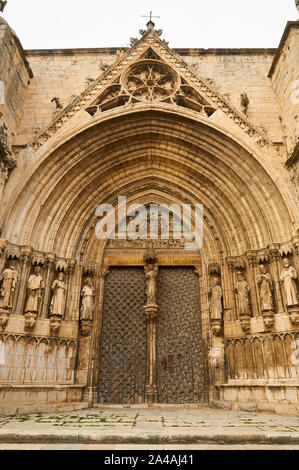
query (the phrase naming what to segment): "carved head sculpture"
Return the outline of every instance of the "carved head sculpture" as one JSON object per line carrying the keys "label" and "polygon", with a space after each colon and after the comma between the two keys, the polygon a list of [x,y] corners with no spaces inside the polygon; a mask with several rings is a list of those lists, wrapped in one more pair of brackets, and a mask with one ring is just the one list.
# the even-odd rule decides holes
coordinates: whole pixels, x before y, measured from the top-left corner
{"label": "carved head sculpture", "polygon": [[219,278],[217,277],[213,277],[211,281],[212,287],[214,287],[218,285],[219,285]]}
{"label": "carved head sculpture", "polygon": [[34,270],[34,274],[37,275],[39,275],[41,273],[41,269],[40,266],[35,266]]}
{"label": "carved head sculpture", "polygon": [[289,262],[288,258],[284,258],[283,260],[283,264],[284,268],[288,268],[290,266],[290,262]]}
{"label": "carved head sculpture", "polygon": [[262,264],[260,264],[259,267],[260,271],[262,274],[266,274],[267,271],[266,270],[265,266]]}
{"label": "carved head sculpture", "polygon": [[58,276],[58,280],[63,281],[64,281],[64,279],[65,277],[63,272],[59,272]]}
{"label": "carved head sculpture", "polygon": [[88,276],[85,280],[85,284],[91,287],[92,287],[92,279],[89,277]]}
{"label": "carved head sculpture", "polygon": [[15,270],[15,267],[13,263],[10,263],[9,265],[9,269],[14,270]]}
{"label": "carved head sculpture", "polygon": [[243,273],[240,271],[238,271],[237,274],[237,278],[239,282],[244,281],[245,279]]}

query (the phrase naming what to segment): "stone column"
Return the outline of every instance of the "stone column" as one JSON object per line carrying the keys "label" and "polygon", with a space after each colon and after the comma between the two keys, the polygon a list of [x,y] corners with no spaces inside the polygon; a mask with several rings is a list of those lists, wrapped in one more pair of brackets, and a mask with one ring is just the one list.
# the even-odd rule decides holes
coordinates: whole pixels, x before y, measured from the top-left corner
{"label": "stone column", "polygon": [[21,247],[21,252],[20,261],[22,262],[21,269],[19,274],[20,278],[18,288],[18,295],[16,305],[13,313],[18,315],[22,315],[24,310],[24,306],[26,295],[26,285],[29,274],[31,263],[31,259],[32,247]]}
{"label": "stone column", "polygon": [[76,275],[74,275],[76,263],[76,259],[72,259],[68,261],[68,269],[67,267],[68,274],[68,278],[67,282],[68,288],[66,302],[66,308],[64,317],[63,321],[72,321],[72,300],[73,290],[76,285]]}
{"label": "stone column", "polygon": [[279,281],[280,273],[280,269],[279,264],[280,256],[279,249],[278,245],[277,245],[271,244],[273,245],[269,245],[270,253],[270,257],[274,267],[274,279],[276,298],[276,306],[277,312],[275,313],[287,313],[284,306],[281,288],[281,285]]}
{"label": "stone column", "polygon": [[146,400],[148,404],[157,403],[157,386],[156,363],[156,317],[158,309],[158,305],[147,305],[144,307],[145,311],[147,320],[147,375],[146,396]]}
{"label": "stone column", "polygon": [[239,320],[237,309],[235,291],[235,287],[234,270],[235,272],[234,260],[230,258],[226,258],[228,268],[229,276],[229,282],[230,286],[229,295],[232,306],[233,306],[232,311],[232,320],[235,321]]}
{"label": "stone column", "polygon": [[46,270],[45,283],[45,288],[44,297],[41,315],[41,319],[46,319],[48,316],[48,309],[50,296],[51,282],[50,276],[51,274],[51,270],[53,266],[55,259],[55,254],[53,253],[47,253],[45,256],[45,266]]}
{"label": "stone column", "polygon": [[257,272],[256,267],[257,269],[257,257],[256,252],[251,251],[253,252],[248,252],[246,253],[248,261],[249,267],[248,273],[249,283],[251,289],[250,293],[252,313],[253,317],[257,317],[261,315],[261,312],[259,307],[258,296],[256,281]]}
{"label": "stone column", "polygon": [[6,258],[5,257],[5,249],[8,243],[7,240],[3,239],[0,238],[0,274],[3,271],[5,263]]}
{"label": "stone column", "polygon": [[105,278],[109,271],[109,266],[103,266],[98,269],[96,273],[97,279],[95,291],[95,295],[98,300],[95,310],[94,318],[91,335],[90,337],[80,337],[79,354],[78,362],[81,369],[81,377],[77,375],[77,380],[84,379],[84,367],[87,367],[86,385],[84,392],[84,401],[94,404],[98,402],[98,381],[100,362],[100,346],[102,323],[102,317],[104,296]]}

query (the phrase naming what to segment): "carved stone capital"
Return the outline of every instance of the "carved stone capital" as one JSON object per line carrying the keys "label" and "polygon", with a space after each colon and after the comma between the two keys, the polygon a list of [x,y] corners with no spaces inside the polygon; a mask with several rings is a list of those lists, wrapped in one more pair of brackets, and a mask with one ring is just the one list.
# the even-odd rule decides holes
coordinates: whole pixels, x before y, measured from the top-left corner
{"label": "carved stone capital", "polygon": [[33,255],[31,259],[33,267],[34,265],[36,266],[40,266],[45,264],[45,257],[42,255]]}
{"label": "carved stone capital", "polygon": [[27,262],[31,261],[32,248],[28,246],[22,246],[21,249],[20,258],[23,263],[27,263]]}
{"label": "carved stone capital", "polygon": [[58,259],[56,262],[56,271],[59,272],[64,272],[66,273],[69,267],[69,265],[67,261],[62,259]]}
{"label": "carved stone capital", "polygon": [[202,266],[197,265],[199,266],[194,266],[194,271],[200,278],[202,275]]}
{"label": "carved stone capital", "polygon": [[258,262],[257,253],[254,251],[248,251],[246,254],[249,266],[252,267],[253,267],[257,266]]}
{"label": "carved stone capital", "polygon": [[246,269],[246,265],[245,261],[241,260],[235,260],[234,263],[234,270],[237,271],[245,271]]}
{"label": "carved stone capital", "polygon": [[270,257],[272,261],[276,261],[280,259],[279,246],[280,245],[274,244],[270,245],[269,246],[269,251]]}
{"label": "carved stone capital", "polygon": [[208,266],[208,272],[211,276],[211,274],[216,274],[220,275],[221,273],[221,268],[219,264],[217,263],[210,263]]}
{"label": "carved stone capital", "polygon": [[20,249],[19,247],[9,246],[7,247],[6,248],[6,258],[9,259],[19,259],[21,255]]}
{"label": "carved stone capital", "polygon": [[54,253],[47,253],[45,256],[45,264],[46,268],[50,269],[51,268],[53,267],[55,260],[56,257]]}
{"label": "carved stone capital", "polygon": [[6,247],[8,243],[8,241],[4,239],[1,239],[0,237],[0,257],[2,257],[4,253]]}
{"label": "carved stone capital", "polygon": [[226,261],[228,268],[229,272],[233,272],[234,270],[234,259],[232,257],[228,257],[227,256]]}
{"label": "carved stone capital", "polygon": [[110,272],[110,268],[108,266],[105,266],[101,267],[99,271],[99,275],[100,279],[105,279],[106,275]]}

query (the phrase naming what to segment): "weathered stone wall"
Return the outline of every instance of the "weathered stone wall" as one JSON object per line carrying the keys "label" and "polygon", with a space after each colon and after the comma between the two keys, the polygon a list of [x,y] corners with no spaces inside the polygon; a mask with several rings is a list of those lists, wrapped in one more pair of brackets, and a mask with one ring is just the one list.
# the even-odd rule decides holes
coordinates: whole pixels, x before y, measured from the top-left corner
{"label": "weathered stone wall", "polygon": [[278,49],[269,75],[271,78],[273,86],[281,111],[280,116],[283,132],[283,136],[286,143],[289,155],[291,154],[298,140],[299,134],[299,21],[295,22],[289,22],[287,26]]}
{"label": "weathered stone wall", "polygon": [[18,39],[4,20],[0,18],[0,79],[5,83],[5,104],[0,104],[0,124],[5,123],[8,128],[8,145],[12,140],[12,136],[16,136],[16,130],[20,123],[23,113],[23,107],[25,100],[28,87],[32,77],[32,72],[27,62],[21,45]]}
{"label": "weathered stone wall", "polygon": [[[267,77],[275,52],[271,50],[235,50],[223,52],[203,50],[177,50],[179,54],[186,63],[197,71],[200,76],[208,81],[238,109],[241,110],[240,99],[240,93],[246,92],[250,101],[248,109],[248,119],[267,133],[274,142],[282,142],[281,124],[279,119],[280,109],[271,85],[271,80]],[[44,51],[27,51],[26,55],[34,74],[34,78],[29,88],[28,94],[24,107],[24,116],[15,142],[21,145],[33,139],[35,126],[43,127],[49,124],[55,113],[55,104],[50,102],[53,97],[59,97],[63,107],[67,106],[73,99],[86,89],[87,85],[91,83],[87,79],[96,79],[102,71],[102,66],[110,65],[117,59],[117,51],[104,49],[74,50],[66,51],[62,50]]]}

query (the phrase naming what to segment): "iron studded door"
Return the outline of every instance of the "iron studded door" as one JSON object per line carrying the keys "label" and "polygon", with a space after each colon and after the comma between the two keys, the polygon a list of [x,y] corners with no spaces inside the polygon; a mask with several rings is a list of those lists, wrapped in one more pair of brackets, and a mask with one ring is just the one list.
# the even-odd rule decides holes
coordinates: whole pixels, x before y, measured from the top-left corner
{"label": "iron studded door", "polygon": [[144,402],[146,381],[146,321],[144,307],[146,300],[145,276],[143,268],[122,268],[112,267],[105,280],[103,314],[100,360],[99,381],[99,402],[104,403],[124,404],[128,403],[132,404]]}
{"label": "iron studded door", "polygon": [[202,402],[206,401],[206,392],[204,368],[204,360],[198,277],[192,267],[159,267],[157,301],[159,308],[157,318],[157,370],[158,402],[178,404]]}

